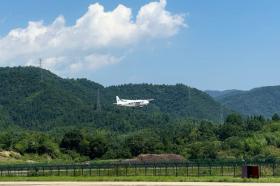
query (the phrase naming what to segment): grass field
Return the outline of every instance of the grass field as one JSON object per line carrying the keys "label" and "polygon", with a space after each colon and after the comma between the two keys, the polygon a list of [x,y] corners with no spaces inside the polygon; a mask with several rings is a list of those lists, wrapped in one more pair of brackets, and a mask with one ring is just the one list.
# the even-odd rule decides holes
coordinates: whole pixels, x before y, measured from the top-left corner
{"label": "grass field", "polygon": [[0,177],[0,181],[142,181],[163,182],[252,182],[273,183],[280,183],[280,177],[271,177],[256,179],[245,179],[237,177],[215,176],[192,177],[188,177],[178,176],[179,177],[171,176],[129,176],[111,177],[103,176],[105,177],[75,176],[77,177],[69,176],[45,176],[39,177],[41,176],[35,177],[11,177],[5,176],[7,177]]}

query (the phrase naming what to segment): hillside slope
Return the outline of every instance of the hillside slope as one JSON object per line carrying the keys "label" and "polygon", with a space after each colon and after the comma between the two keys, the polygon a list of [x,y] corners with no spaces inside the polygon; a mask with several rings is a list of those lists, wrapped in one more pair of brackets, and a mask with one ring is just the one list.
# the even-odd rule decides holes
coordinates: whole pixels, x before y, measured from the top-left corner
{"label": "hillside slope", "polygon": [[262,115],[267,117],[271,117],[274,113],[280,113],[280,86],[268,86],[270,87],[265,87],[257,88],[247,91],[243,91],[238,93],[225,95],[218,97],[214,98],[218,101],[227,107],[243,114],[250,115]]}
{"label": "hillside slope", "polygon": [[[160,111],[164,113],[172,114],[174,116],[178,116],[194,118],[201,119],[208,119],[214,121],[218,121],[220,117],[220,104],[213,99],[205,93],[197,89],[186,86],[181,84],[173,85],[162,85],[140,84],[136,85],[132,84],[127,84],[129,85],[113,86],[106,88],[107,93],[111,95],[109,97],[114,99],[115,94],[121,97],[134,99],[143,98],[152,98],[156,100],[147,108],[150,110],[156,110]],[[229,112],[226,108],[225,111],[227,113]]]}
{"label": "hillside slope", "polygon": [[220,99],[224,97],[233,95],[238,94],[244,92],[241,90],[231,89],[233,90],[225,90],[221,91],[215,90],[205,90],[206,93],[215,99]]}
{"label": "hillside slope", "polygon": [[[117,130],[131,130],[129,129],[145,126],[162,125],[171,118],[184,117],[213,120],[218,120],[220,116],[220,104],[203,92],[193,88],[189,89],[186,85],[161,85],[139,84],[135,85],[131,84],[118,86],[112,86],[106,88],[99,84],[85,79],[63,79],[48,71],[42,69],[42,81],[41,78],[41,69],[33,67],[15,67],[13,68],[0,68],[0,114],[2,123],[10,122],[26,128],[33,129],[47,130],[51,129],[55,126],[69,126],[74,125],[98,127],[108,127]],[[116,95],[125,98],[153,98],[156,100],[147,107],[142,109],[120,108],[113,105]],[[97,109],[97,93],[99,90],[99,101],[101,106],[101,110]]]}

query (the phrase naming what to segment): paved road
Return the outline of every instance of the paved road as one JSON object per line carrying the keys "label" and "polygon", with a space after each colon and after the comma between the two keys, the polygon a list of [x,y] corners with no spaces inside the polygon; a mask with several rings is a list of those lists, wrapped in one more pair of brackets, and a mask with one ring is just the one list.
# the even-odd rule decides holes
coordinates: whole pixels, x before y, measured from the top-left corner
{"label": "paved road", "polygon": [[0,182],[0,186],[280,186],[280,183],[231,183],[211,182]]}

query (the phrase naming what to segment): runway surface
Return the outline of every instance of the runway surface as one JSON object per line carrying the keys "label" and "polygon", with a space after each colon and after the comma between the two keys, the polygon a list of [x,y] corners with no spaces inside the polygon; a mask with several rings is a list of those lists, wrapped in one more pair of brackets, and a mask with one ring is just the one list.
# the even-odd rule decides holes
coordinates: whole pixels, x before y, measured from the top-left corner
{"label": "runway surface", "polygon": [[280,183],[231,183],[211,182],[0,182],[0,186],[256,186],[280,186]]}

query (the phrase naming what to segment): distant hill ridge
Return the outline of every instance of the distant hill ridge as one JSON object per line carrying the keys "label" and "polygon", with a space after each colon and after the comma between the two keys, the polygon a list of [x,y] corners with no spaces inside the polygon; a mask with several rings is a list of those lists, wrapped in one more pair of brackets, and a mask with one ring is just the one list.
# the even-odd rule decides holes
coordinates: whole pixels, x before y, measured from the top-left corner
{"label": "distant hill ridge", "polygon": [[205,91],[211,96],[225,106],[233,110],[246,115],[262,115],[267,117],[271,117],[274,113],[280,113],[280,86],[267,86],[265,87],[261,87],[252,89],[248,91],[242,91],[236,90],[232,92],[233,91],[224,91],[222,94],[218,95],[213,95],[211,91]]}
{"label": "distant hill ridge", "polygon": [[244,92],[241,90],[232,89],[230,90],[225,90],[221,91],[213,90],[206,90],[205,92],[209,95],[214,98],[220,98],[226,96],[238,94]]}
{"label": "distant hill ridge", "polygon": [[[0,123],[12,123],[22,127],[34,129],[47,130],[51,129],[56,126],[87,125],[95,127],[108,127],[117,130],[128,130],[146,125],[162,125],[166,119],[184,117],[217,121],[220,119],[220,115],[221,105],[204,92],[181,84],[173,85],[132,84],[116,86],[105,87],[95,82],[84,79],[64,79],[54,74],[49,71],[34,67],[6,67],[0,69]],[[140,109],[123,108],[117,107],[112,104],[115,100],[116,95],[125,98],[153,98],[156,100],[147,107]],[[101,107],[101,112],[97,108],[97,91],[100,92],[99,100]],[[224,115],[230,112],[224,108]],[[42,82],[41,79],[41,71],[42,73]]]}

